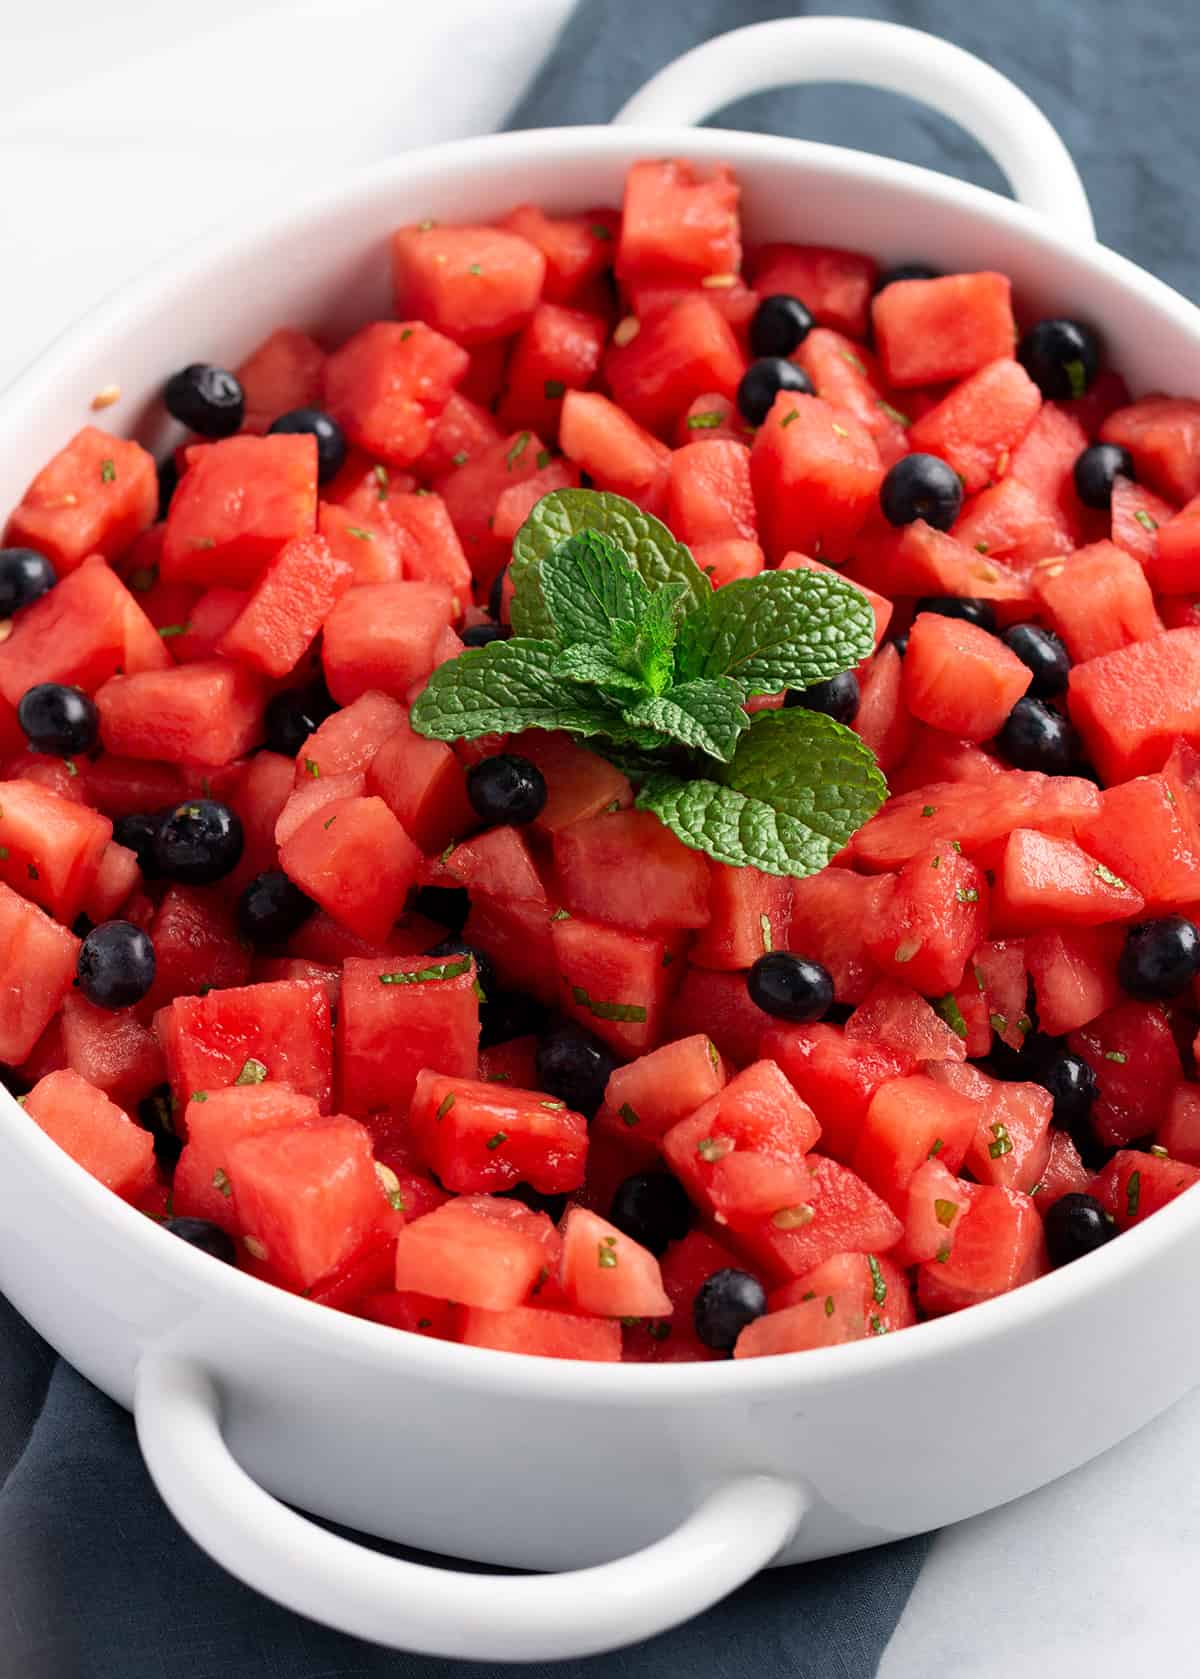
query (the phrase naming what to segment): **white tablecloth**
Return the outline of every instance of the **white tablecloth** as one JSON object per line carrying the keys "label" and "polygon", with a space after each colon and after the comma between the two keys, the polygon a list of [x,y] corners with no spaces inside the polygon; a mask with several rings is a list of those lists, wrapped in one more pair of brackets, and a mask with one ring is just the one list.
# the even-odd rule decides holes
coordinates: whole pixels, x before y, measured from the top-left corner
{"label": "white tablecloth", "polygon": [[[172,0],[8,0],[0,21],[0,389],[67,323],[142,267],[248,204],[319,181],[343,167],[419,143],[482,132],[499,124],[540,61],[573,0],[206,0],[203,6]],[[1046,1490],[940,1535],[884,1660],[880,1679],[1066,1679],[1174,1679],[1199,1671],[1193,1579],[1200,1550],[1200,1396],[1195,1396],[1111,1454]],[[980,1417],[978,1450],[988,1451],[988,1418]],[[188,359],[186,322],[180,322],[179,359]]]}

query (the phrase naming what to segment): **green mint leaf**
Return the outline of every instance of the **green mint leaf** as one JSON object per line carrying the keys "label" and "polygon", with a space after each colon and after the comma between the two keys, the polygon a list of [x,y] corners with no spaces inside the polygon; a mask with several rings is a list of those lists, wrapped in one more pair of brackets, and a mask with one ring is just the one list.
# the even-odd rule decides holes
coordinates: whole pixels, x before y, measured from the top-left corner
{"label": "green mint leaf", "polygon": [[823,714],[799,709],[760,712],[740,739],[732,761],[717,773],[721,780],[682,780],[664,772],[648,776],[638,793],[637,807],[653,811],[684,843],[730,865],[756,867],[769,874],[803,877],[823,869],[886,798],[886,784],[869,749],[850,731]]}
{"label": "green mint leaf", "polygon": [[539,573],[544,602],[558,636],[566,643],[581,641],[607,643],[614,620],[638,620],[645,612],[651,593],[630,557],[607,535],[595,529],[581,530],[542,556]]}
{"label": "green mint leaf", "polygon": [[568,684],[555,674],[554,664],[560,650],[554,643],[515,638],[468,650],[438,667],[411,709],[412,728],[427,737],[447,741],[493,733],[519,732],[527,728],[570,730],[581,735],[605,734],[628,744],[643,745],[642,733],[625,728],[618,712],[605,706],[603,700]]}
{"label": "green mint leaf", "polygon": [[622,710],[625,721],[632,725],[651,728],[668,738],[723,762],[732,759],[740,735],[749,727],[750,720],[744,709],[742,692],[733,681],[723,678],[714,680],[702,679],[674,687],[664,694],[648,696]]}
{"label": "green mint leaf", "polygon": [[630,619],[613,620],[609,642],[623,667],[638,677],[641,685],[652,694],[662,694],[673,684],[675,673],[675,645],[682,606],[682,591],[678,584],[664,584],[647,597],[646,605],[636,622]]}
{"label": "green mint leaf", "polygon": [[751,693],[776,693],[785,688],[804,688],[851,668],[873,651],[875,622],[872,608],[862,592],[842,578],[812,571],[769,571],[752,578],[737,580],[716,591],[699,611],[688,616],[679,634],[678,659],[680,679],[730,675]]}
{"label": "green mint leaf", "polygon": [[599,689],[622,703],[634,701],[645,693],[645,685],[639,676],[629,670],[609,648],[592,643],[581,642],[564,649],[555,657],[552,669],[556,677]]}
{"label": "green mint leaf", "polygon": [[567,489],[550,492],[538,501],[514,539],[510,574],[515,593],[510,613],[514,634],[552,641],[557,633],[541,589],[540,568],[545,556],[585,528],[608,538],[632,559],[640,576],[651,589],[672,581],[683,584],[686,609],[698,607],[712,594],[711,585],[682,544],[678,543],[663,524],[622,497],[607,492],[579,489]]}

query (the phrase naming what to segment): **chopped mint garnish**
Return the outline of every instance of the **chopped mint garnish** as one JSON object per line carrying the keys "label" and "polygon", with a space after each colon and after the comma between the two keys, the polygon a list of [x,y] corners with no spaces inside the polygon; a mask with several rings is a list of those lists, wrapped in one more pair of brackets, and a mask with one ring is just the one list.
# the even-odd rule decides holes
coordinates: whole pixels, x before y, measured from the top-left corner
{"label": "chopped mint garnish", "polygon": [[1103,863],[1098,863],[1094,871],[1097,877],[1107,884],[1117,889],[1125,890],[1128,884]]}
{"label": "chopped mint garnish", "polygon": [[101,480],[105,483],[111,483],[115,481],[116,477],[116,471],[114,461],[110,458],[105,458],[101,464]]}
{"label": "chopped mint garnish", "polygon": [[936,1198],[934,1202],[935,1217],[940,1225],[947,1228],[952,1224],[958,1209],[958,1203],[947,1199]]}
{"label": "chopped mint garnish", "polygon": [[264,1063],[255,1058],[248,1058],[233,1083],[239,1086],[257,1085],[267,1080],[268,1076],[268,1070]]}
{"label": "chopped mint garnish", "polygon": [[867,1260],[872,1282],[872,1293],[875,1304],[882,1306],[887,1300],[887,1285],[877,1258],[872,1254],[867,1254]]}
{"label": "chopped mint garnish", "polygon": [[1136,521],[1149,532],[1155,532],[1158,528],[1158,523],[1146,509],[1139,509],[1133,514]]}
{"label": "chopped mint garnish", "polygon": [[715,429],[721,425],[724,417],[720,411],[701,411],[688,417],[686,423],[687,428],[700,430]]}
{"label": "chopped mint garnish", "polygon": [[463,956],[454,960],[448,961],[418,970],[389,972],[379,975],[379,983],[386,985],[408,985],[429,982],[443,981],[459,977],[470,969],[472,958],[468,956]]}
{"label": "chopped mint garnish", "polygon": [[563,397],[566,391],[566,384],[560,379],[549,379],[544,382],[544,395],[547,400],[556,400]]}
{"label": "chopped mint garnish", "polygon": [[957,1035],[965,1040],[968,1035],[968,1028],[955,997],[951,993],[934,1003],[935,1010]]}
{"label": "chopped mint garnish", "polygon": [[1141,1178],[1140,1171],[1135,1169],[1128,1178],[1126,1188],[1126,1208],[1127,1216],[1131,1218],[1135,1216],[1138,1210],[1140,1199]]}
{"label": "chopped mint garnish", "polygon": [[449,1092],[442,1100],[436,1112],[435,1117],[435,1121],[441,1121],[452,1108],[455,1104],[456,1096],[454,1092]]}
{"label": "chopped mint garnish", "polygon": [[584,987],[571,985],[572,996],[576,1004],[585,1008],[597,1018],[615,1022],[642,1023],[647,1020],[647,1011],[644,1006],[591,998]]}

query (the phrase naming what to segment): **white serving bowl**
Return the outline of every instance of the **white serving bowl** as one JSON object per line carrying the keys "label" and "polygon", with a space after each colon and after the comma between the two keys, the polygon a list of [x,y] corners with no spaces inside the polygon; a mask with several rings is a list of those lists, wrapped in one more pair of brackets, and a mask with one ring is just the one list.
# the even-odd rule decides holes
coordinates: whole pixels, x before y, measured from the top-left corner
{"label": "white serving bowl", "polygon": [[[885,1339],[745,1363],[615,1367],[523,1358],[415,1337],[315,1306],[211,1261],[117,1200],[66,1157],[5,1094],[0,1102],[0,1286],[43,1335],[105,1392],[134,1409],[145,1458],[165,1500],[191,1535],[233,1573],[292,1608],[372,1641],[444,1656],[536,1661],[600,1651],[649,1635],[700,1611],[762,1567],[853,1550],[965,1518],[1037,1487],[1111,1446],[1200,1382],[1194,1279],[1200,1271],[1200,1197],[1190,1193],[1097,1254],[1003,1298]],[[1200,312],[1164,285],[1096,244],[1083,190],[1060,141],[1028,100],[994,71],[934,38],[880,23],[811,18],[756,26],[706,45],[654,79],[612,126],[528,132],[441,145],[347,177],[334,193],[284,207],[172,261],[72,330],[0,402],[0,507],[13,506],[33,473],[90,415],[91,396],[115,382],[124,394],[104,422],[159,447],[170,434],[158,396],[167,371],[194,357],[236,363],[270,328],[287,321],[338,334],[388,312],[387,233],[420,217],[483,220],[527,199],[559,211],[619,201],[627,165],[646,154],[730,161],[739,176],[752,237],[814,241],[957,269],[1006,270],[1025,306],[1093,320],[1134,388],[1200,392]],[[742,93],[803,80],[854,80],[914,93],[972,129],[1003,165],[1026,206],[920,169],[825,145],[684,126]],[[279,1501],[367,1532],[462,1558],[556,1573],[517,1578],[435,1569],[383,1556],[331,1535]]]}

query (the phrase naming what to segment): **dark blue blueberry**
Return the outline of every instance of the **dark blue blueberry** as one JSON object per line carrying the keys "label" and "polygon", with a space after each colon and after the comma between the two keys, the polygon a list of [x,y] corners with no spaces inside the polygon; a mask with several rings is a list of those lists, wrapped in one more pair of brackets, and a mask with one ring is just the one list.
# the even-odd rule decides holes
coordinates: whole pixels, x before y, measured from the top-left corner
{"label": "dark blue blueberry", "polygon": [[775,1017],[799,1023],[821,1020],[834,1000],[834,985],[829,973],[820,963],[789,951],[772,951],[758,958],[747,974],[747,987],[750,998],[758,1008]]}
{"label": "dark blue blueberry", "polygon": [[1044,1222],[1044,1231],[1050,1263],[1056,1268],[1071,1262],[1105,1245],[1115,1233],[1115,1226],[1098,1200],[1087,1194],[1069,1193],[1060,1197],[1047,1211]]}
{"label": "dark blue blueberry", "polygon": [[461,633],[461,639],[466,647],[480,647],[488,645],[495,641],[510,639],[511,632],[507,627],[494,623],[482,623],[467,627]]}
{"label": "dark blue blueberry", "polygon": [[1001,638],[1005,644],[1034,675],[1027,693],[1029,697],[1040,699],[1052,698],[1066,691],[1072,662],[1063,643],[1054,632],[1034,624],[1016,624],[1005,630]]}
{"label": "dark blue blueberry", "polygon": [[967,596],[932,595],[918,598],[914,607],[914,616],[927,613],[972,623],[991,633],[995,633],[997,622],[994,608],[989,601]]}
{"label": "dark blue blueberry", "polygon": [[164,399],[167,410],[177,420],[202,437],[220,439],[233,435],[242,427],[245,410],[244,394],[239,380],[228,370],[209,364],[191,364],[170,377],[165,387]]}
{"label": "dark blue blueberry", "polygon": [[17,709],[18,721],[32,748],[38,752],[61,756],[87,753],[96,743],[99,727],[99,715],[94,702],[77,688],[54,682],[45,682],[33,686],[22,696]]}
{"label": "dark blue blueberry", "polygon": [[150,989],[155,977],[156,961],[153,941],[144,930],[128,921],[112,920],[96,926],[84,939],[77,958],[77,983],[89,1001],[102,1008],[112,1010],[127,1008],[140,1001]]}
{"label": "dark blue blueberry", "polygon": [[736,398],[738,410],[746,421],[753,426],[761,425],[766,419],[776,398],[782,390],[814,395],[813,385],[807,374],[795,364],[780,356],[764,356],[752,362],[742,377],[738,386]]}
{"label": "dark blue blueberry", "polygon": [[1017,702],[996,739],[997,749],[1010,765],[1019,769],[1058,776],[1075,772],[1080,757],[1081,745],[1075,730],[1066,719],[1036,698],[1024,697]]}
{"label": "dark blue blueberry", "polygon": [[615,1192],[609,1214],[610,1222],[658,1257],[671,1242],[682,1239],[691,1228],[692,1210],[687,1195],[679,1181],[668,1171],[652,1170],[633,1175],[622,1182]]}
{"label": "dark blue blueberry", "polygon": [[859,681],[854,671],[847,671],[817,683],[804,690],[787,690],[784,702],[785,708],[800,708],[824,713],[840,723],[850,724],[857,715],[861,697]]}
{"label": "dark blue blueberry", "polygon": [[602,1104],[608,1081],[618,1062],[610,1048],[584,1028],[571,1024],[552,1030],[539,1039],[536,1054],[538,1089],[565,1102],[569,1108],[590,1120]]}
{"label": "dark blue blueberry", "polygon": [[47,557],[38,551],[27,547],[0,548],[0,618],[7,618],[44,594],[54,586],[57,580],[55,569]]}
{"label": "dark blue blueberry", "polygon": [[765,1290],[757,1278],[738,1269],[727,1268],[710,1275],[695,1296],[693,1315],[696,1334],[705,1345],[717,1351],[732,1352],[742,1329],[765,1313],[767,1306]]}
{"label": "dark blue blueberry", "polygon": [[904,456],[887,471],[880,488],[880,506],[886,520],[896,528],[921,520],[941,531],[948,531],[957,518],[962,506],[963,486],[959,476],[947,462],[935,455],[917,452]]}
{"label": "dark blue blueberry", "polygon": [[813,328],[814,318],[802,300],[790,294],[771,294],[760,301],[750,322],[749,339],[752,354],[758,358],[787,358],[795,351]]}
{"label": "dark blue blueberry", "polygon": [[547,787],[541,771],[526,758],[506,753],[485,758],[471,767],[467,775],[467,790],[470,801],[480,820],[489,825],[529,823],[540,814],[546,803]]}
{"label": "dark blue blueberry", "polygon": [[1017,359],[1047,400],[1064,401],[1084,396],[1100,367],[1100,346],[1096,334],[1081,322],[1060,318],[1041,320],[1024,334],[1017,347]]}
{"label": "dark blue blueberry", "polygon": [[1194,922],[1180,915],[1168,915],[1137,923],[1127,931],[1117,970],[1119,983],[1131,997],[1148,1002],[1172,999],[1188,989],[1200,969],[1200,932]]}
{"label": "dark blue blueberry", "polygon": [[872,295],[877,295],[892,284],[903,281],[936,279],[941,277],[939,270],[920,263],[907,263],[896,265],[882,272],[875,282]]}
{"label": "dark blue blueberry", "polygon": [[1136,477],[1133,459],[1128,450],[1118,445],[1107,443],[1097,443],[1082,451],[1074,463],[1073,475],[1076,492],[1084,505],[1099,510],[1108,510],[1111,506],[1113,488],[1117,475],[1135,482]]}
{"label": "dark blue blueberry", "polygon": [[185,801],[171,808],[165,815],[156,837],[155,854],[158,869],[163,877],[186,885],[206,885],[225,877],[238,865],[244,848],[244,834],[240,818],[231,807],[218,800],[199,798]]}
{"label": "dark blue blueberry", "polygon": [[314,912],[316,905],[281,869],[263,871],[251,880],[240,895],[237,907],[237,921],[241,932],[254,946],[269,947],[284,944]]}

